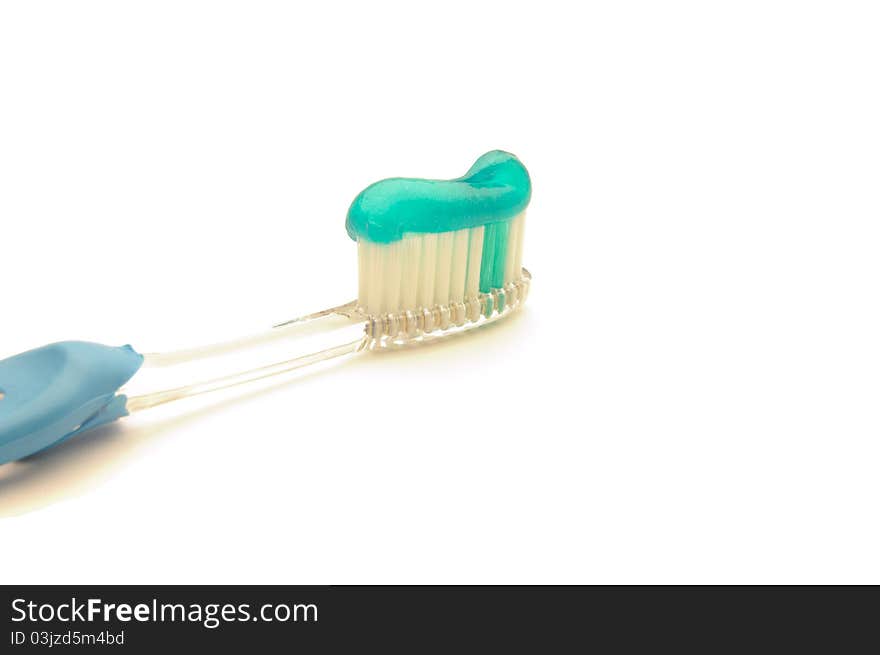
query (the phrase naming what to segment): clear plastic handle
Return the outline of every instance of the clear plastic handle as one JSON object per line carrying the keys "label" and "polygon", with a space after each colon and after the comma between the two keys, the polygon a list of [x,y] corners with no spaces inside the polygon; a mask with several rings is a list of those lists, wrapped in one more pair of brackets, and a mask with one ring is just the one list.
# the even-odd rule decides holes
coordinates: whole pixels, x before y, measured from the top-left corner
{"label": "clear plastic handle", "polygon": [[135,379],[121,391],[127,395],[126,410],[131,413],[176,400],[227,388],[279,375],[314,364],[358,352],[368,347],[370,339],[365,332],[365,321],[354,312],[355,303],[351,302],[276,325],[269,330],[244,338],[208,346],[165,353],[145,354],[143,366]]}

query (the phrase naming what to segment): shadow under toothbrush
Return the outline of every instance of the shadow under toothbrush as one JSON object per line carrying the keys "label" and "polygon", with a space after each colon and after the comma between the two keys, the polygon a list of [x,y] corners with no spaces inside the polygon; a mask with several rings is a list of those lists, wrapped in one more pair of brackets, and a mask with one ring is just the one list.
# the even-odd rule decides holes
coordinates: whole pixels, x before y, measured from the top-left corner
{"label": "shadow under toothbrush", "polygon": [[[98,486],[150,441],[168,438],[209,413],[221,412],[234,403],[283,390],[337,372],[337,368],[358,366],[375,363],[375,356],[398,360],[430,353],[448,355],[450,350],[458,350],[468,357],[472,350],[484,348],[483,340],[490,338],[494,344],[500,335],[519,323],[524,313],[524,307],[502,320],[492,322],[470,331],[449,335],[439,340],[385,349],[380,352],[328,362],[319,368],[293,371],[284,379],[255,389],[244,387],[236,394],[220,393],[221,398],[193,409],[183,402],[180,412],[158,420],[135,424],[123,421],[102,426],[28,458],[0,466],[0,517],[18,516],[50,506],[60,501],[84,494]],[[470,343],[465,350],[460,347]]]}

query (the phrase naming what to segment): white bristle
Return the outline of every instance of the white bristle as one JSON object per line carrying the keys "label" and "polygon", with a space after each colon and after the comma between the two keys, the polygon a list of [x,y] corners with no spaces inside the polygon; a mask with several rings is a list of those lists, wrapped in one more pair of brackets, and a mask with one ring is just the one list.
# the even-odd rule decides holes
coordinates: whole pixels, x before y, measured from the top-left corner
{"label": "white bristle", "polygon": [[382,293],[382,312],[396,311],[400,304],[401,270],[401,259],[402,241],[386,245],[385,264],[383,275],[384,279]]}
{"label": "white bristle", "polygon": [[437,235],[437,250],[436,265],[435,290],[434,294],[435,302],[440,303],[448,302],[450,285],[450,274],[453,254],[454,232],[445,232]]}
{"label": "white bristle", "polygon": [[413,308],[417,307],[419,277],[419,268],[421,255],[422,241],[421,236],[406,236],[401,242],[403,246],[403,258],[400,302],[401,308]]}
{"label": "white bristle", "polygon": [[469,229],[469,252],[467,269],[465,290],[467,298],[474,298],[479,292],[479,284],[483,244],[484,227],[480,227]]}
{"label": "white bristle", "polygon": [[467,271],[468,257],[469,230],[464,229],[452,232],[454,241],[453,245],[452,264],[450,274],[450,281],[449,294],[450,302],[460,302],[464,300],[465,296],[465,287]]}
{"label": "white bristle", "polygon": [[366,303],[368,279],[367,271],[369,252],[371,247],[371,243],[365,240],[358,240],[358,274],[359,278],[358,297],[362,304]]}
{"label": "white bristle", "polygon": [[520,230],[519,228],[522,221],[522,215],[515,217],[511,222],[508,234],[507,251],[505,262],[504,283],[508,284],[514,281],[518,275],[518,271],[515,267],[516,255]]}
{"label": "white bristle", "polygon": [[422,246],[419,265],[419,284],[417,302],[417,307],[430,307],[434,305],[434,297],[436,273],[437,245],[437,234],[426,234],[421,237],[422,242]]}
{"label": "white bristle", "polygon": [[[401,240],[388,244],[374,243],[364,240],[358,242],[359,304],[367,314],[376,315],[401,311],[410,311],[453,303],[460,303],[479,296],[485,233],[484,226],[446,232],[426,234],[408,234]],[[524,228],[524,212],[510,220],[507,235],[507,249],[504,260],[504,269],[493,276],[497,281],[503,273],[503,284],[507,285],[520,279]]]}
{"label": "white bristle", "polygon": [[361,241],[359,244],[359,254],[362,260],[359,267],[363,270],[364,279],[359,283],[360,291],[359,298],[363,306],[375,306],[375,301],[373,297],[373,287],[375,283],[373,251],[377,246],[369,241]]}
{"label": "white bristle", "polygon": [[379,244],[373,244],[369,255],[368,268],[370,279],[368,290],[368,305],[376,308],[377,311],[381,311],[382,292],[383,280],[383,266],[384,258],[381,251],[384,246]]}
{"label": "white bristle", "polygon": [[521,275],[522,268],[523,248],[525,229],[525,212],[523,212],[515,219],[519,223],[517,231],[517,242],[515,251],[514,270],[517,276]]}

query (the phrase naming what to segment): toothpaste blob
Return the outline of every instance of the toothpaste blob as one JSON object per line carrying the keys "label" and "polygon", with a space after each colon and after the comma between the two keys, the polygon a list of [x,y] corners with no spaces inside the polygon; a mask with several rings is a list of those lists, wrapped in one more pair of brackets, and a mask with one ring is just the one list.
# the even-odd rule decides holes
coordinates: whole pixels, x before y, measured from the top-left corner
{"label": "toothpaste blob", "polygon": [[450,180],[433,180],[410,178],[390,178],[369,186],[356,197],[349,210],[346,222],[347,233],[359,244],[359,306],[369,315],[415,310],[453,303],[460,303],[517,281],[520,277],[525,210],[531,197],[531,182],[526,167],[512,154],[497,149],[481,156],[463,177]]}
{"label": "toothpaste blob", "polygon": [[348,234],[354,240],[364,239],[377,243],[389,243],[401,240],[407,233],[439,233],[484,225],[510,219],[524,211],[531,197],[531,183],[527,170],[515,155],[496,149],[481,156],[463,177],[450,180],[435,180],[412,178],[389,178],[370,185],[355,198],[349,209],[346,224]]}

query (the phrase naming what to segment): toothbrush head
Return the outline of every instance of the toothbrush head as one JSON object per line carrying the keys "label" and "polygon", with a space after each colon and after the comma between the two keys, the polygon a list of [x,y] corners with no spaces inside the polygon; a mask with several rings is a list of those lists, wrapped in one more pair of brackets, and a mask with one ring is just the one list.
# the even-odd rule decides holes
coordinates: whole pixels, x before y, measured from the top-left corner
{"label": "toothbrush head", "polygon": [[348,234],[358,245],[359,283],[357,310],[368,318],[367,332],[378,346],[399,344],[481,324],[505,316],[525,302],[531,277],[522,266],[525,212],[532,193],[528,171],[514,155],[497,149],[481,156],[463,177],[450,180],[391,178],[370,185],[355,198],[349,210],[346,223]]}

